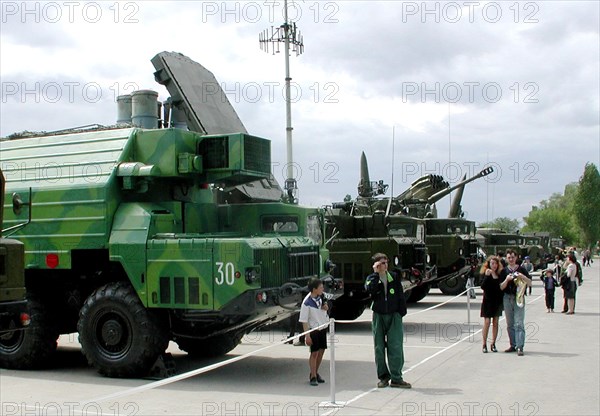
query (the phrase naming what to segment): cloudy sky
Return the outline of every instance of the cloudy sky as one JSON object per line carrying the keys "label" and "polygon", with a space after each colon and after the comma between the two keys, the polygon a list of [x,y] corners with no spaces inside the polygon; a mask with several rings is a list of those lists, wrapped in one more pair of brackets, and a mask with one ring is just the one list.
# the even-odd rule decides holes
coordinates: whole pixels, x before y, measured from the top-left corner
{"label": "cloudy sky", "polygon": [[[399,194],[422,174],[436,173],[455,183],[464,174],[472,175],[488,164],[496,168],[493,174],[468,186],[462,203],[468,218],[480,222],[503,216],[522,219],[535,204],[580,178],[587,161],[600,166],[599,95],[599,1],[499,1],[495,2],[327,1],[290,1],[289,15],[303,34],[305,49],[301,56],[292,55],[294,152],[301,204],[321,206],[356,194],[361,150],[367,154],[372,179],[393,183],[393,194]],[[139,89],[155,89],[163,100],[169,96],[165,88],[154,82],[151,58],[161,51],[181,52],[214,72],[250,134],[272,139],[273,172],[282,185],[285,177],[284,54],[268,54],[259,49],[259,32],[283,24],[283,1],[262,0],[253,2],[213,1],[1,2],[0,70],[2,89],[0,116],[0,137],[22,130],[47,131],[95,123],[112,124],[116,119],[115,96]],[[439,216],[446,216],[450,198],[438,202]]]}

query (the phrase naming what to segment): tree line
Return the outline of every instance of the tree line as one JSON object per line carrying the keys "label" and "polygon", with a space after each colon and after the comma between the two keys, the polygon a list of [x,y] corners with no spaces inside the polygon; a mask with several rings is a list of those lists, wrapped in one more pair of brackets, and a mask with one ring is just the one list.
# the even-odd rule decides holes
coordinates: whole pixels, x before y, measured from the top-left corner
{"label": "tree line", "polygon": [[595,247],[600,239],[600,173],[594,163],[586,163],[583,174],[578,181],[565,186],[564,193],[554,193],[546,200],[541,201],[538,206],[533,206],[528,215],[523,218],[525,225],[520,229],[519,220],[505,217],[496,218],[492,221],[479,224],[481,228],[498,228],[509,233],[528,233],[542,231],[549,232],[552,237],[562,237],[570,245],[574,245],[578,247]]}

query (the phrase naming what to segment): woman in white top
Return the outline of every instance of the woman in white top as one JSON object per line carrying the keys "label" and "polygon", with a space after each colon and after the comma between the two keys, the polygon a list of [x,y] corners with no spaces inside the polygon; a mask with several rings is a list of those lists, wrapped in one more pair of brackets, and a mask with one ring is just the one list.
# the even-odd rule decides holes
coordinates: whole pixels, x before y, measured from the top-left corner
{"label": "woman in white top", "polygon": [[566,274],[570,281],[569,290],[565,294],[567,299],[568,311],[566,314],[570,315],[574,314],[575,301],[577,286],[577,269],[576,258],[573,254],[569,254],[567,258],[566,265]]}

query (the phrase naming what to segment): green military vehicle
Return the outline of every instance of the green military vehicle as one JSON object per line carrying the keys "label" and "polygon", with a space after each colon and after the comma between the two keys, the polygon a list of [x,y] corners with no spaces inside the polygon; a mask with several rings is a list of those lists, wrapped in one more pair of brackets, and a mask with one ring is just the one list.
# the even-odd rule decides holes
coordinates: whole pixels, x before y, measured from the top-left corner
{"label": "green military vehicle", "polygon": [[[23,336],[23,332],[30,322],[30,317],[25,296],[24,259],[24,245],[20,241],[1,237],[6,233],[22,227],[18,225],[12,229],[2,230],[4,209],[4,198],[5,178],[0,168],[0,343],[8,349],[16,347],[19,339]],[[16,210],[18,209],[19,199],[15,196],[14,201]],[[0,355],[0,366],[4,357]]]}
{"label": "green military vehicle", "polygon": [[[323,211],[285,202],[280,188],[271,174],[270,141],[248,134],[211,72],[181,54],[162,52],[153,58],[156,80],[170,91],[172,104],[184,113],[187,129],[158,128],[156,93],[132,93],[131,122],[127,122],[127,106],[122,104],[118,120],[142,127],[122,126],[94,131],[58,133],[0,142],[0,163],[7,177],[7,194],[25,194],[29,187],[36,206],[30,224],[13,235],[25,245],[25,277],[35,331],[25,331],[18,343],[0,341],[0,359],[5,368],[29,368],[42,364],[56,349],[58,335],[77,331],[84,355],[101,374],[113,377],[145,376],[172,339],[187,353],[205,357],[224,354],[233,349],[247,332],[286,318],[298,310],[308,279],[321,276],[330,292],[342,289],[324,269],[328,254],[323,244]],[[27,210],[7,212],[8,225],[21,221],[28,215]],[[162,124],[169,126],[172,116],[165,116]]]}
{"label": "green military vehicle", "polygon": [[428,267],[427,250],[425,244],[425,224],[424,220],[403,215],[389,215],[391,199],[377,198],[388,190],[383,181],[370,182],[366,157],[363,151],[361,158],[361,177],[358,187],[358,196],[354,201],[348,198],[343,202],[335,203],[326,210],[326,238],[331,260],[336,266],[332,273],[337,278],[344,279],[344,295],[334,302],[332,313],[335,318],[352,320],[361,315],[367,305],[369,297],[364,287],[365,277],[372,272],[372,255],[377,252],[384,252],[390,260],[390,268],[401,276],[407,300],[415,302],[423,298],[427,293],[428,287],[426,283],[432,277]]}
{"label": "green military vehicle", "polygon": [[[478,253],[479,243],[475,235],[475,222],[462,218],[464,214],[460,205],[465,185],[475,180],[488,175],[493,172],[493,168],[488,167],[470,178],[464,177],[459,183],[451,187],[442,178],[435,175],[427,175],[415,181],[409,189],[395,198],[400,210],[424,219],[426,225],[425,240],[431,264],[436,275],[431,284],[439,288],[446,295],[457,295],[465,290],[467,278],[476,274],[476,270],[479,264],[479,258]],[[457,190],[450,209],[449,218],[435,218],[437,214],[435,204],[454,190]],[[437,186],[429,186],[417,185],[432,182]]]}
{"label": "green military vehicle", "polygon": [[520,234],[508,233],[502,230],[493,228],[477,228],[477,232],[481,247],[486,256],[497,255],[500,253],[505,254],[507,249],[511,249],[518,253],[521,253],[521,247],[523,247],[525,243],[524,237]]}
{"label": "green military vehicle", "polygon": [[467,278],[476,271],[479,264],[478,251],[479,245],[475,235],[475,222],[460,218],[427,218],[426,223],[426,242],[432,265],[436,265],[437,275],[444,276],[435,283],[442,293],[455,296],[465,290]]}
{"label": "green military vehicle", "polygon": [[545,269],[547,262],[545,245],[549,244],[544,237],[535,233],[532,234],[523,234],[524,244],[521,248],[520,254],[523,259],[527,255],[534,267],[534,271],[535,270]]}
{"label": "green military vehicle", "polygon": [[390,270],[397,272],[402,279],[407,300],[415,302],[423,298],[426,294],[421,295],[422,288],[426,287],[423,283],[429,276],[427,269],[427,250],[425,244],[425,224],[423,220],[397,215],[387,216],[382,212],[376,212],[372,215],[351,215],[343,208],[332,208],[327,213],[327,225],[326,234],[330,239],[327,245],[331,259],[336,265],[332,275],[344,280],[344,295],[335,301],[332,313],[338,319],[353,320],[360,316],[367,305],[369,297],[364,288],[365,277],[373,272],[371,256],[377,252],[385,253],[390,260]]}

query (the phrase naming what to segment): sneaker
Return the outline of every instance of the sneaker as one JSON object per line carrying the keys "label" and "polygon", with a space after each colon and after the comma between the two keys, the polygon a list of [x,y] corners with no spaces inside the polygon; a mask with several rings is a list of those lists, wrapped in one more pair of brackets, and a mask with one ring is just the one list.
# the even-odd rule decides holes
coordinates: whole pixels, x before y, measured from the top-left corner
{"label": "sneaker", "polygon": [[523,350],[520,348],[517,350],[517,355],[519,356],[523,356],[524,354]]}
{"label": "sneaker", "polygon": [[384,388],[389,386],[390,381],[389,377],[383,377],[385,378],[381,378],[377,384],[378,389],[379,388]]}
{"label": "sneaker", "polygon": [[325,381],[317,372],[317,374],[316,378],[318,383],[325,383]]}
{"label": "sneaker", "polygon": [[311,379],[310,377],[310,385],[313,386],[318,386],[318,382],[316,377],[312,377]]}
{"label": "sneaker", "polygon": [[400,382],[392,381],[391,380],[390,387],[397,388],[404,388],[409,389],[412,387],[411,384],[403,380],[398,381]]}
{"label": "sneaker", "polygon": [[516,351],[516,349],[512,346],[511,346],[503,352],[507,353],[511,353]]}

